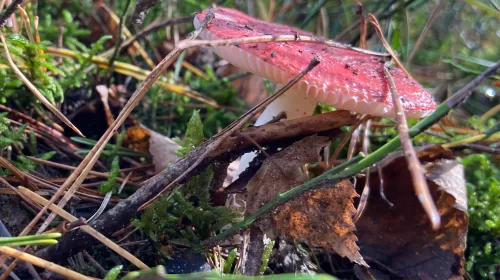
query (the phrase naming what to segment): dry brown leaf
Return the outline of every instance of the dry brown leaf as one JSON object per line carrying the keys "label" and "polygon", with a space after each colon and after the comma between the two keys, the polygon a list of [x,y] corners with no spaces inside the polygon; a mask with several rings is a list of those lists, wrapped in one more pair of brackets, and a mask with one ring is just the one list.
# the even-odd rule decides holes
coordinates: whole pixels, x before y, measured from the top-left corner
{"label": "dry brown leaf", "polygon": [[[303,166],[307,163],[316,162],[320,160],[320,151],[331,142],[330,137],[313,135],[296,142],[279,152],[266,159],[258,171],[250,180],[247,185],[247,195],[245,216],[258,210],[262,204],[266,203],[273,199],[278,195],[285,192],[307,180],[308,176],[304,173]],[[257,275],[261,262],[264,244],[263,243],[264,233],[273,240],[276,235],[269,215],[260,216],[257,222],[250,227],[249,232],[249,241],[248,246],[245,246],[242,265],[243,273],[247,275]]]}
{"label": "dry brown leaf", "polygon": [[[438,231],[433,231],[427,217],[414,193],[406,161],[402,153],[395,153],[381,163],[383,178],[384,193],[388,200],[394,204],[392,208],[379,194],[380,180],[375,170],[370,176],[370,185],[371,191],[366,210],[356,224],[359,241],[360,253],[371,266],[369,270],[372,275],[382,275],[407,279],[447,279],[459,277],[464,274],[464,253],[468,222],[465,183],[462,166],[454,160],[452,154],[437,146],[432,146],[419,150],[418,155],[425,169],[426,177],[433,198],[436,202],[442,219],[442,226]],[[364,182],[360,179],[359,186],[363,186]]]}
{"label": "dry brown leaf", "polygon": [[251,214],[261,207],[261,205],[268,202],[273,199],[279,194],[285,192],[307,180],[307,177],[301,168],[307,163],[318,162],[320,159],[320,150],[330,143],[330,137],[313,135],[298,141],[264,161],[261,167],[248,183],[247,186],[248,193],[247,198],[246,215]]}
{"label": "dry brown leaf", "polygon": [[353,232],[355,229],[353,218],[356,213],[353,203],[353,198],[358,196],[349,180],[345,180],[330,188],[317,190],[305,194],[279,207],[274,214],[273,217],[276,228],[281,235],[291,239],[303,241],[312,246],[318,246],[333,250],[343,257],[347,257],[353,262],[366,266],[367,265],[359,253],[359,249],[356,244],[357,238]]}

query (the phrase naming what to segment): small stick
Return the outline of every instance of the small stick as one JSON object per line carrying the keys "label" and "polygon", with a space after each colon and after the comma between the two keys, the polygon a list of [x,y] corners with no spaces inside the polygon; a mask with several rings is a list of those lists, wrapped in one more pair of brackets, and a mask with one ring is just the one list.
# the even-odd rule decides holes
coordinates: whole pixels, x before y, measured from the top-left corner
{"label": "small stick", "polygon": [[388,82],[396,114],[397,126],[403,151],[407,161],[409,170],[412,178],[412,182],[416,193],[419,200],[430,219],[433,229],[435,230],[439,229],[441,222],[441,218],[436,206],[430,193],[425,177],[423,173],[423,169],[413,147],[408,130],[407,122],[403,107],[398,94],[394,81],[391,76],[386,63],[384,67],[385,76]]}
{"label": "small stick", "polygon": [[14,0],[5,10],[0,13],[0,29],[4,27],[6,24],[10,16],[14,14],[17,8],[22,4],[23,0]]}
{"label": "small stick", "polygon": [[[353,220],[356,222],[361,216],[366,208],[370,192],[370,186],[369,182],[370,178],[370,170],[366,168],[365,173],[365,183],[362,194],[361,193],[360,201],[358,205],[357,212]],[[364,124],[363,134],[362,147],[362,151],[365,155],[369,155],[369,148],[370,144],[369,140],[369,136],[371,125],[371,121],[369,118]],[[357,129],[361,130],[361,127]]]}
{"label": "small stick", "polygon": [[84,256],[93,266],[99,270],[101,274],[105,276],[107,273],[107,271],[91,256],[88,252],[84,250],[83,252],[82,252]]}
{"label": "small stick", "polygon": [[370,116],[368,115],[362,115],[354,125],[353,125],[351,130],[346,134],[337,147],[332,156],[330,160],[330,167],[332,167],[335,163],[342,149],[347,143],[349,139],[352,139],[352,136],[355,132],[366,120],[370,118]]}

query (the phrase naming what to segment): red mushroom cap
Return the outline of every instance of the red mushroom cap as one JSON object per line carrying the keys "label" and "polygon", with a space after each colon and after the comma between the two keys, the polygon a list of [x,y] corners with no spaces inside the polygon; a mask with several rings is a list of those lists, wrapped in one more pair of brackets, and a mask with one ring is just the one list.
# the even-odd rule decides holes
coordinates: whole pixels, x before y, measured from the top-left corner
{"label": "red mushroom cap", "polygon": [[[243,44],[236,46],[219,46],[214,48],[217,53],[231,64],[283,85],[306,68],[314,57],[320,57],[321,63],[302,78],[296,85],[300,88],[319,101],[337,108],[377,116],[394,116],[392,100],[387,81],[383,72],[384,62],[379,57],[350,50],[337,48],[320,44],[295,41],[297,42],[278,42]],[[314,35],[292,27],[262,21],[235,10],[227,8],[211,8],[214,18],[200,36],[205,39],[213,40],[268,35],[289,35],[296,34],[308,36]],[[435,110],[436,105],[430,94],[415,80],[406,76],[402,70],[393,67],[390,72],[393,78],[407,116],[411,118],[419,118],[427,115]],[[194,23],[197,28],[203,20],[209,9],[195,15]]]}

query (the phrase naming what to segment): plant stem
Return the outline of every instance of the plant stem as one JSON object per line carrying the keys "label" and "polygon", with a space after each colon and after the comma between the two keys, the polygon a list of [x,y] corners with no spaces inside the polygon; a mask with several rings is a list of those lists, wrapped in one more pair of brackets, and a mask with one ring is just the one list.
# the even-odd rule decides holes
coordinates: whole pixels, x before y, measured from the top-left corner
{"label": "plant stem", "polygon": [[114,62],[116,59],[120,50],[120,46],[122,42],[122,31],[125,25],[125,19],[132,1],[131,0],[127,0],[124,11],[120,18],[119,27],[117,34],[117,40],[114,51],[109,63],[109,68],[106,77],[109,77],[107,86],[109,87],[111,74],[112,74],[114,66]]}

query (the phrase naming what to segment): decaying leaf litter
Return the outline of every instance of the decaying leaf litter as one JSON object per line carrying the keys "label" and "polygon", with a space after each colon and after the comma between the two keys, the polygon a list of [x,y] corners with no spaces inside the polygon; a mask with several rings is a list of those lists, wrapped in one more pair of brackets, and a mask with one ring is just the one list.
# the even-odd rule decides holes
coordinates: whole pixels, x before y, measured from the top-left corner
{"label": "decaying leaf litter", "polygon": [[[60,209],[51,204],[70,186],[59,206],[63,207],[69,200],[88,201],[109,209],[89,223],[96,234],[118,237],[114,240],[101,241],[109,248],[120,248],[114,242],[134,241],[145,228],[129,226],[138,209],[163,205],[162,211],[171,211],[167,207],[189,207],[176,219],[159,213],[158,217],[168,232],[148,236],[162,254],[195,251],[213,252],[210,263],[221,270],[224,258],[218,245],[227,244],[228,238],[248,227],[251,233],[258,229],[273,237],[278,233],[284,240],[305,242],[310,249],[321,248],[332,251],[358,264],[352,271],[358,278],[390,276],[399,277],[421,277],[420,269],[435,279],[456,277],[465,274],[464,249],[468,222],[464,180],[453,181],[461,176],[460,166],[451,152],[439,150],[439,146],[432,146],[410,157],[411,167],[399,156],[389,156],[383,164],[371,167],[399,147],[398,136],[368,155],[368,136],[363,139],[363,154],[328,170],[327,166],[339,164],[329,161],[330,143],[346,139],[345,127],[361,123],[353,113],[339,111],[293,120],[283,120],[258,127],[241,128],[264,108],[286,90],[286,86],[228,127],[221,127],[219,134],[203,143],[203,130],[193,114],[185,138],[175,143],[159,137],[155,131],[148,131],[130,113],[165,69],[172,65],[190,67],[176,56],[182,53],[183,47],[215,43],[182,41],[151,73],[121,63],[114,57],[109,61],[96,59],[73,52],[73,56],[106,68],[107,63],[114,64],[115,71],[144,81],[122,109],[117,95],[128,90],[111,85],[108,92],[100,98],[106,112],[107,130],[74,170],[65,181],[47,181],[42,174],[12,165],[6,160],[4,166],[17,176],[7,179],[17,185],[31,186],[33,190],[49,190],[43,194],[51,200],[38,200],[26,189],[15,189],[6,180],[7,191],[20,197],[38,214],[20,235],[28,234],[47,209]],[[203,227],[196,218],[204,210],[208,215],[223,208],[212,208],[210,197],[221,197],[219,206],[228,194],[221,188],[229,161],[250,150],[259,151],[256,164],[248,171],[247,181],[239,185],[247,186],[245,219],[208,240],[219,231],[221,227],[208,227],[211,234],[205,236],[196,230]],[[44,259],[22,257],[29,263],[47,268],[46,259],[58,262],[87,247],[95,245],[97,240],[83,233],[86,221],[77,219],[71,223],[58,244],[42,249],[24,248]],[[413,152],[410,139],[430,126],[434,130],[443,130],[443,124],[431,126],[467,97],[473,88],[498,69],[498,62],[440,105],[434,113],[408,130],[405,119],[398,119],[399,130],[406,155]],[[237,249],[238,258],[235,268],[242,267],[244,273],[255,274],[260,271],[262,253],[245,256],[245,246],[258,251],[264,249],[253,245],[261,242],[250,234],[250,244],[229,244]],[[64,145],[64,153],[72,157],[77,143],[90,144],[82,139],[51,139],[56,132],[34,119],[25,130],[47,142],[72,143]],[[432,198],[423,203],[436,203],[437,208],[426,214],[415,214],[422,209],[408,179],[424,173]],[[373,201],[378,193],[371,191],[364,211],[354,225],[356,191],[350,180],[359,173],[366,176],[356,176],[355,186],[367,186],[372,190],[379,190],[381,201]],[[411,256],[423,246],[443,256],[439,267],[430,267]],[[211,99],[185,87],[176,87],[166,80],[162,84],[166,88],[219,108]],[[471,145],[472,141],[495,142],[497,129],[493,127],[473,139],[444,145],[450,148]],[[284,34],[255,40],[315,41],[326,43],[318,38]],[[110,167],[107,184],[83,181],[107,175],[91,170],[93,166],[109,171],[98,157],[102,153]],[[413,174],[394,179],[385,173],[386,167],[399,160],[400,175],[409,169]],[[288,83],[289,87],[323,62],[314,60]],[[124,31],[124,14],[118,18],[110,8],[104,9],[126,37],[132,35]],[[393,247],[382,256],[369,250],[371,244],[382,244],[388,241]],[[142,186],[129,197],[116,198],[128,183]],[[150,152],[152,156],[143,154],[156,149],[175,150],[177,144],[182,148],[171,156]],[[99,185],[111,187],[106,192],[115,196],[109,201],[101,193],[92,189]],[[155,159],[155,168],[162,171],[156,175],[144,171],[152,168],[140,161]],[[140,53],[146,61],[150,61],[140,45],[134,44],[134,49],[128,49],[130,55]],[[134,255],[116,252],[140,267],[147,268]],[[50,227],[55,214],[51,214],[38,229],[38,234]],[[128,126],[127,149],[121,148],[125,134],[118,130],[124,123]],[[114,119],[107,99],[118,104],[120,114]],[[422,232],[416,240],[413,235],[404,235],[408,228],[415,230],[417,223]],[[391,212],[404,204],[418,211],[407,215],[405,211]],[[427,215],[434,216],[437,210],[442,220],[441,227],[435,217],[431,227]],[[134,134],[140,133],[145,145],[133,145]],[[388,91],[397,96],[397,90],[390,86],[391,74],[387,70]],[[381,240],[373,239],[374,225],[380,226]],[[241,40],[225,40],[217,44],[242,44]],[[68,276],[71,270],[55,268],[55,272]],[[59,46],[52,54],[70,54]],[[429,264],[435,264],[424,252],[421,256]],[[413,223],[404,222],[400,216],[414,218]],[[406,186],[396,190],[410,192],[406,194],[396,192],[394,185]],[[372,203],[384,205],[371,212]],[[162,192],[166,198],[152,204]],[[268,183],[280,185],[279,189],[266,187]],[[206,191],[191,189],[193,185],[202,186]],[[8,113],[26,114],[9,108]],[[124,161],[129,168],[119,170]],[[408,244],[400,248],[401,242],[393,240],[402,240]],[[15,262],[9,264],[9,272],[15,267]],[[10,251],[4,250],[3,262]],[[365,122],[365,134],[371,125]],[[384,207],[391,206],[383,213],[378,212]],[[115,145],[105,145],[112,138]],[[412,262],[418,262],[422,265],[416,268]],[[102,2],[95,7],[107,7]],[[71,274],[78,279],[84,275]],[[115,44],[120,46],[121,40],[115,40]],[[57,130],[62,131],[60,126],[53,125]],[[165,148],[156,146],[164,142]],[[10,42],[3,40],[6,48]],[[379,25],[372,16],[371,21]],[[367,184],[363,178],[370,178]],[[210,24],[210,16],[205,23]]]}

